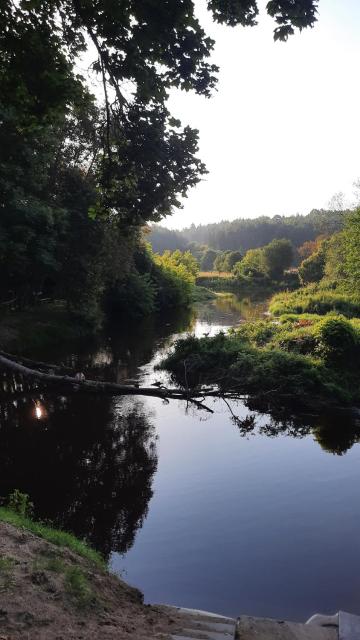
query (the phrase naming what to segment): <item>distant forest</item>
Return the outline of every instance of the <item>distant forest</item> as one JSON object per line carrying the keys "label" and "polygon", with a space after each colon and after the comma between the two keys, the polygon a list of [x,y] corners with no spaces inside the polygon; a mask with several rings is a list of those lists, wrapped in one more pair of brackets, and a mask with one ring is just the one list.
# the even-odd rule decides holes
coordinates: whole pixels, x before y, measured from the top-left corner
{"label": "distant forest", "polygon": [[153,225],[147,238],[151,244],[155,252],[162,253],[167,249],[172,250],[179,249],[183,251],[191,247],[191,243],[208,246],[213,249],[222,251],[229,250],[247,250],[264,246],[276,238],[285,238],[290,240],[295,247],[301,246],[304,242],[313,240],[321,235],[328,236],[338,231],[342,228],[347,211],[313,210],[308,215],[283,216],[277,215],[273,217],[262,216],[254,219],[239,219],[197,226],[193,225],[180,231],[173,231],[159,225]]}

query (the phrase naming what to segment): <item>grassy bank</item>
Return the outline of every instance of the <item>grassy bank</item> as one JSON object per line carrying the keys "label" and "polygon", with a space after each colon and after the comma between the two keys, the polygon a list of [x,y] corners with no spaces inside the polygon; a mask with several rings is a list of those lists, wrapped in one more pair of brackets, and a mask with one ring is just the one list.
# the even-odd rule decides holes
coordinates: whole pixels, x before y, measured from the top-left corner
{"label": "grassy bank", "polygon": [[322,284],[315,284],[290,292],[288,291],[279,293],[273,297],[268,310],[273,314],[277,316],[288,313],[302,314],[309,313],[323,315],[333,311],[339,313],[349,318],[356,317],[360,317],[360,297],[356,294],[350,294],[339,289],[327,287]]}
{"label": "grassy bank", "polygon": [[196,285],[217,292],[225,291],[233,293],[240,296],[250,296],[260,298],[265,298],[277,292],[297,288],[299,285],[297,274],[285,274],[281,281],[275,281],[268,278],[249,278],[241,276],[235,276],[229,272],[220,273],[214,272],[200,272],[196,280]]}
{"label": "grassy bank", "polygon": [[214,292],[207,288],[203,286],[195,286],[193,292],[193,302],[197,303],[206,302],[210,300],[216,299],[217,295]]}
{"label": "grassy bank", "polygon": [[104,560],[100,554],[90,547],[84,542],[71,534],[36,521],[29,517],[18,513],[10,508],[0,507],[0,522],[9,524],[23,530],[28,531],[45,540],[59,547],[69,549],[81,557],[89,561],[101,569],[105,569],[106,566]]}
{"label": "grassy bank", "polygon": [[246,323],[226,335],[222,333],[214,337],[196,338],[192,336],[178,341],[173,350],[161,366],[171,372],[179,383],[184,384],[185,370],[188,382],[194,385],[200,383],[217,384],[221,390],[261,397],[266,396],[270,403],[289,402],[309,407],[323,401],[344,404],[360,402],[360,368],[358,363],[360,352],[360,319],[351,320],[331,314],[322,318],[314,314],[303,316],[288,313],[275,321],[270,319]]}

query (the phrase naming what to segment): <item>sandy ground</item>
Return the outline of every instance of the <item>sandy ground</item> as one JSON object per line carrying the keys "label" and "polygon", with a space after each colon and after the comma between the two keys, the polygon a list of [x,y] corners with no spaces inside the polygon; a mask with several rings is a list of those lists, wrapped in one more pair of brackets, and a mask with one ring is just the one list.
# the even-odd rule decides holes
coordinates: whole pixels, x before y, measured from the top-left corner
{"label": "sandy ground", "polygon": [[141,593],[113,576],[94,568],[91,564],[68,550],[59,548],[27,532],[0,522],[0,640],[86,640],[97,639],[108,640],[117,639],[150,640],[154,638],[168,638],[170,633],[175,633],[180,628],[176,617],[158,607],[143,605]]}

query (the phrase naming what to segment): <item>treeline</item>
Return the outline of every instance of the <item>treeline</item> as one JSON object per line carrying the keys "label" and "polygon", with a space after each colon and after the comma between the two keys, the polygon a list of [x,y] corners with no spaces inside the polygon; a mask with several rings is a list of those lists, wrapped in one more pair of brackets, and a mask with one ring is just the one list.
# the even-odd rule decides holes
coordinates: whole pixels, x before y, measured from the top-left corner
{"label": "treeline", "polygon": [[342,228],[344,220],[348,212],[324,210],[313,210],[307,215],[260,217],[252,219],[241,219],[197,226],[193,225],[180,231],[171,231],[158,225],[153,225],[148,237],[155,251],[162,253],[166,249],[180,249],[191,248],[191,243],[205,245],[217,251],[236,250],[245,251],[263,246],[275,239],[282,238],[290,240],[295,247],[301,246],[304,242],[313,240],[320,235],[331,235]]}

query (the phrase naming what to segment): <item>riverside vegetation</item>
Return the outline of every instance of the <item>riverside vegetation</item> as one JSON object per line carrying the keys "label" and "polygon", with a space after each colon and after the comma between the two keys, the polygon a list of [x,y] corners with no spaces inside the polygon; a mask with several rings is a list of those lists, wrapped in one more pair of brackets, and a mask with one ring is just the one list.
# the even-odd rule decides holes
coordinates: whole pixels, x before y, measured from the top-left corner
{"label": "riverside vegetation", "polygon": [[188,384],[196,385],[202,383],[218,385],[220,391],[248,394],[275,404],[293,403],[313,407],[320,402],[335,402],[345,404],[360,402],[360,292],[359,288],[360,264],[360,209],[347,216],[343,230],[335,234],[329,239],[321,239],[313,248],[313,253],[301,263],[299,270],[302,286],[297,290],[278,293],[270,301],[269,310],[270,314],[266,319],[242,325],[226,334],[222,333],[214,337],[196,338],[192,336],[178,341],[162,366],[172,372],[175,378],[183,384],[185,375]]}

